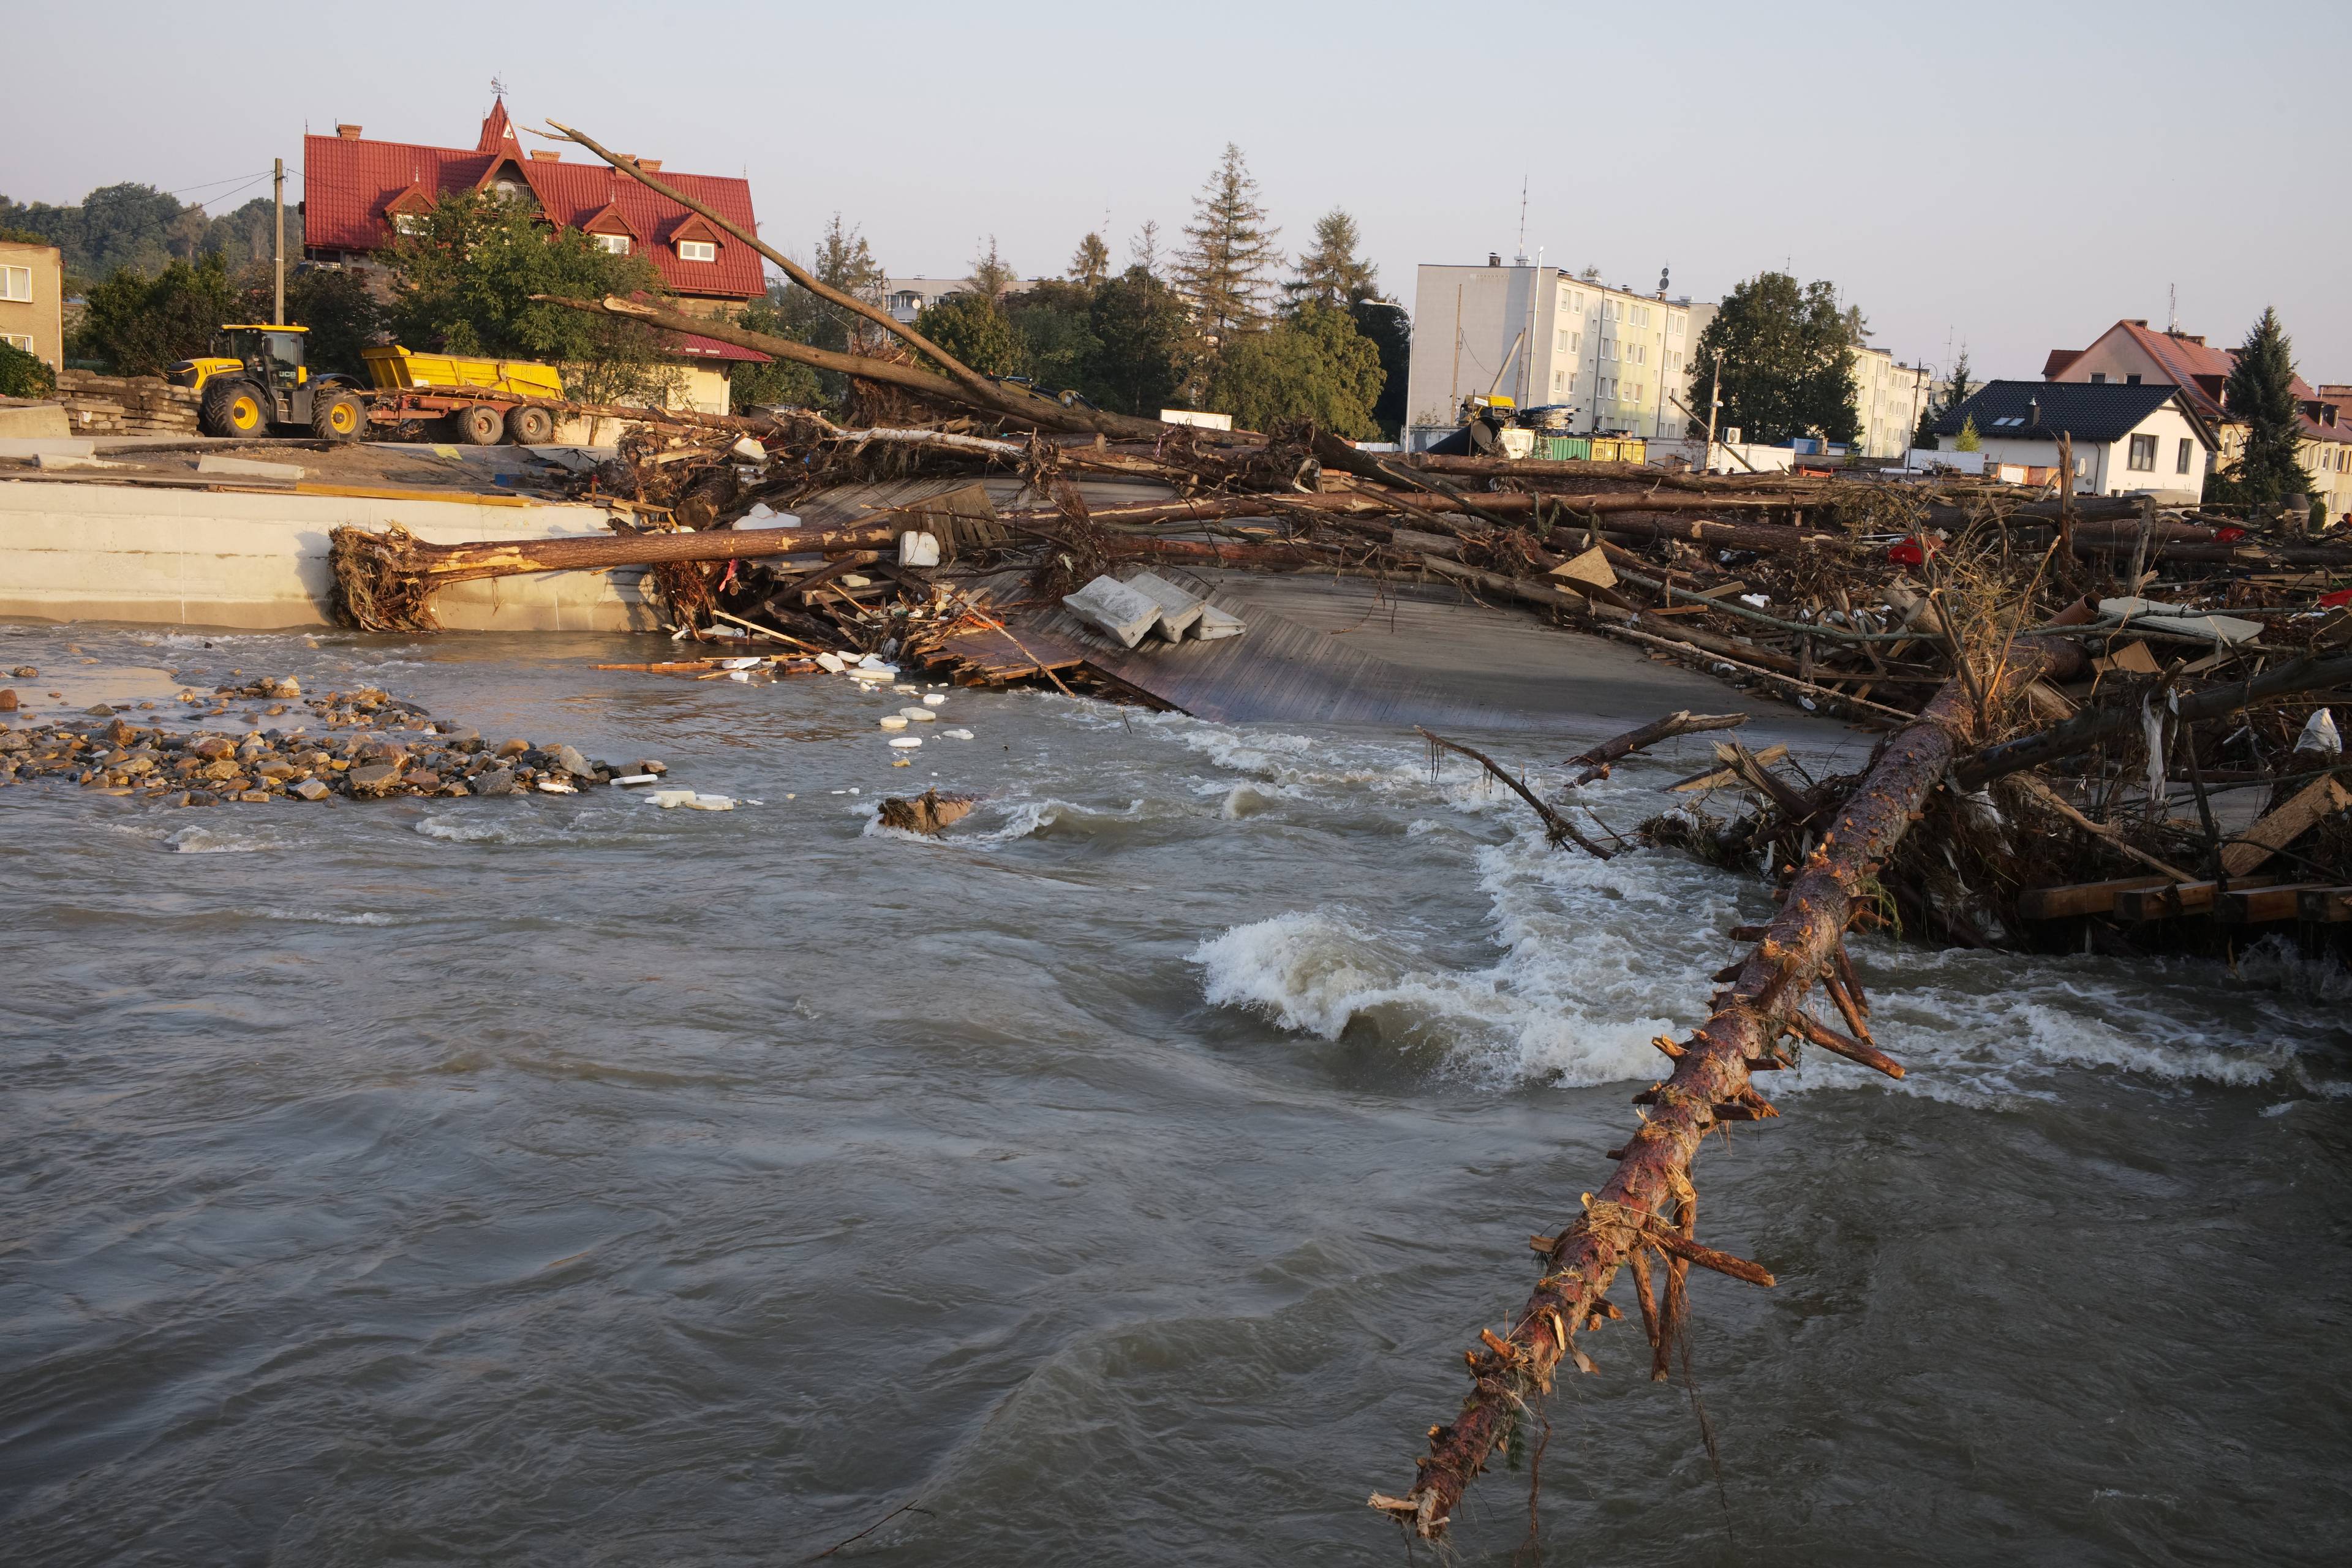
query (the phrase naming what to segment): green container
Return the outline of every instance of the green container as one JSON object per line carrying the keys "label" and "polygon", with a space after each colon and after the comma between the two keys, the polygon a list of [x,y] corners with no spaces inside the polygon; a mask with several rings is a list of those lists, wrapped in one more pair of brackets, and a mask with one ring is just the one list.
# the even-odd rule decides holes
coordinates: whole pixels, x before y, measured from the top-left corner
{"label": "green container", "polygon": [[1553,461],[1587,460],[1591,455],[1591,439],[1585,437],[1561,436],[1549,436],[1542,438],[1542,458]]}

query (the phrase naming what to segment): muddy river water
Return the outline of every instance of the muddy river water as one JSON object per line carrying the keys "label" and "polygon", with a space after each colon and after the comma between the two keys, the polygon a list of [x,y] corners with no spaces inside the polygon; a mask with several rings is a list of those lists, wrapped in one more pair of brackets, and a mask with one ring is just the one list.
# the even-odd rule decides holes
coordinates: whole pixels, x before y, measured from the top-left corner
{"label": "muddy river water", "polygon": [[[667,762],[678,782],[741,799],[735,812],[661,811],[626,795],[169,809],[49,784],[0,789],[0,921],[8,966],[0,1073],[0,1559],[13,1563],[786,1563],[881,1523],[831,1560],[880,1563],[1354,1563],[1404,1555],[1364,1496],[1410,1486],[1412,1457],[1465,1390],[1460,1352],[1517,1307],[1536,1272],[1526,1245],[1597,1184],[1660,1060],[1648,1039],[1698,1021],[1733,927],[1771,909],[1758,885],[1658,850],[1599,862],[1547,849],[1520,805],[1402,734],[1150,717],[1050,695],[953,693],[909,767],[894,770],[876,717],[908,700],[830,679],[760,686],[592,671],[593,658],[649,658],[645,641],[209,637],[0,626],[0,666],[106,671],[378,685],[476,730]],[[1865,940],[1856,952],[1900,1085],[1815,1057],[1770,1086],[1785,1115],[1714,1147],[1700,1165],[1701,1236],[1776,1271],[1772,1291],[1698,1278],[1692,1368],[1721,1459],[1712,1465],[1688,1388],[1651,1383],[1636,1331],[1591,1335],[1601,1374],[1564,1382],[1541,1474],[1541,1561],[1607,1563],[2340,1563],[2352,1510],[2352,1123],[2344,979],[2273,947],[2220,964],[1937,953]],[[1528,1535],[1528,1472],[1497,1468],[1476,1486],[1454,1538],[1462,1563],[1508,1562]],[[939,843],[871,828],[875,799],[933,783],[987,799]],[[1593,791],[1601,816],[1629,828],[1703,752],[1690,738]],[[1561,753],[1524,734],[1495,744],[1537,763]]]}

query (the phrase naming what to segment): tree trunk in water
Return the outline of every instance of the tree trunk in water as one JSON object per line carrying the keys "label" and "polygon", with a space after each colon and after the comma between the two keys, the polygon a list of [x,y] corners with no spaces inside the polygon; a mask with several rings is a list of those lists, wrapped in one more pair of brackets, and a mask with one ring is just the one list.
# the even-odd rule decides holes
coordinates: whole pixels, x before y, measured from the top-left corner
{"label": "tree trunk in water", "polygon": [[888,547],[897,543],[897,525],[879,525],[828,531],[794,529],[738,530],[581,536],[436,545],[421,541],[396,524],[378,533],[346,525],[332,530],[331,557],[335,610],[347,624],[364,630],[430,631],[438,628],[428,601],[438,586],[470,579],[545,572],[734,560]]}
{"label": "tree trunk in water", "polygon": [[[1821,982],[1851,1026],[1867,1010],[1842,960],[1856,889],[1894,849],[1917,809],[1971,735],[1975,704],[1954,681],[1885,746],[1790,888],[1783,907],[1699,1030],[1687,1043],[1660,1042],[1675,1065],[1670,1079],[1636,1100],[1653,1108],[1623,1148],[1615,1173],[1546,1249],[1546,1270],[1507,1336],[1482,1333],[1483,1346],[1467,1353],[1475,1386],[1454,1420],[1433,1429],[1415,1488],[1402,1499],[1374,1495],[1371,1503],[1424,1539],[1441,1535],[1468,1484],[1508,1433],[1515,1415],[1548,1391],[1560,1361],[1591,1368],[1573,1336],[1614,1314],[1603,1300],[1619,1268],[1631,1262],[1643,1275],[1654,1251],[1670,1264],[1667,1300],[1654,1348],[1661,1359],[1681,1328],[1673,1264],[1693,1262],[1759,1283],[1771,1282],[1763,1269],[1696,1244],[1696,1195],[1688,1173],[1699,1143],[1717,1124],[1778,1114],[1751,1086],[1750,1070],[1780,1060],[1775,1044],[1782,1035],[1835,1033],[1801,1016],[1806,991]],[[2021,638],[1990,687],[2005,694],[2045,675],[2063,679],[2084,663],[2080,650],[2055,639]],[[1675,1215],[1672,1227],[1656,1217],[1668,1205]]]}

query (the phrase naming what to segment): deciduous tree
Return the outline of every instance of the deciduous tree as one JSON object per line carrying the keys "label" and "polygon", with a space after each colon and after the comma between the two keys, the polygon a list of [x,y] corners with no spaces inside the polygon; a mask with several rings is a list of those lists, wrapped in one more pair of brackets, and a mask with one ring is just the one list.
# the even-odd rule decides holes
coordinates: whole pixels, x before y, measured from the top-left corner
{"label": "deciduous tree", "polygon": [[1358,331],[1348,311],[1310,302],[1273,328],[1234,336],[1211,375],[1205,401],[1211,408],[1232,415],[1240,426],[1261,431],[1286,418],[1310,418],[1321,428],[1345,437],[1367,437],[1378,433],[1372,411],[1383,386],[1379,350]]}
{"label": "deciduous tree", "polygon": [[1742,427],[1748,440],[1778,445],[1809,433],[1834,441],[1851,441],[1858,429],[1853,333],[1832,283],[1822,280],[1801,287],[1789,274],[1767,271],[1735,287],[1692,351],[1695,364],[1710,365],[1721,351],[1723,406],[1718,425]]}
{"label": "deciduous tree", "polygon": [[173,259],[152,278],[123,266],[87,291],[83,316],[70,352],[71,357],[99,361],[121,375],[160,375],[174,362],[205,353],[222,326],[240,315],[235,286],[218,255],[204,257],[196,265]]}
{"label": "deciduous tree", "polygon": [[1144,417],[1154,417],[1174,395],[1181,380],[1180,357],[1187,331],[1186,310],[1175,291],[1139,262],[1096,290],[1088,307],[1088,328],[1096,342],[1083,382],[1087,395],[1107,409]]}
{"label": "deciduous tree", "polygon": [[954,293],[920,310],[916,325],[917,331],[969,367],[986,374],[1003,376],[1023,374],[1026,368],[1023,342],[992,296],[978,292]]}

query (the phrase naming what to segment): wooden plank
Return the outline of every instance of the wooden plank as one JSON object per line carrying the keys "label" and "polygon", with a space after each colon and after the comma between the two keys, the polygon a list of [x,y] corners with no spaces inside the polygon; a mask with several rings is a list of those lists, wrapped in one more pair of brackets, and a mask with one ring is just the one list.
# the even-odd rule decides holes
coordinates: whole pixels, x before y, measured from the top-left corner
{"label": "wooden plank", "polygon": [[[2215,880],[2189,883],[2169,883],[2153,888],[2118,893],[2116,900],[2116,918],[2128,921],[2171,918],[2190,914],[2205,914],[2212,911],[2221,888]],[[2271,886],[2277,879],[2271,877],[2233,879],[2233,890]]]}
{"label": "wooden plank", "polygon": [[2300,920],[2326,923],[2352,923],[2352,887],[2305,888],[2299,891],[2297,915]]}
{"label": "wooden plank", "polygon": [[2318,779],[2254,824],[2222,850],[2222,869],[2232,878],[2253,868],[2331,813],[2352,805],[2352,795],[2333,775]]}
{"label": "wooden plank", "polygon": [[2094,915],[2113,915],[2120,893],[2168,886],[2170,880],[2158,875],[2026,889],[2018,896],[2018,910],[2023,919],[2042,920]]}
{"label": "wooden plank", "polygon": [[2299,919],[2299,896],[2307,891],[2325,890],[2325,883],[2302,883],[2248,889],[2234,886],[2217,899],[2214,910],[2217,918],[2239,923],[2256,923]]}

